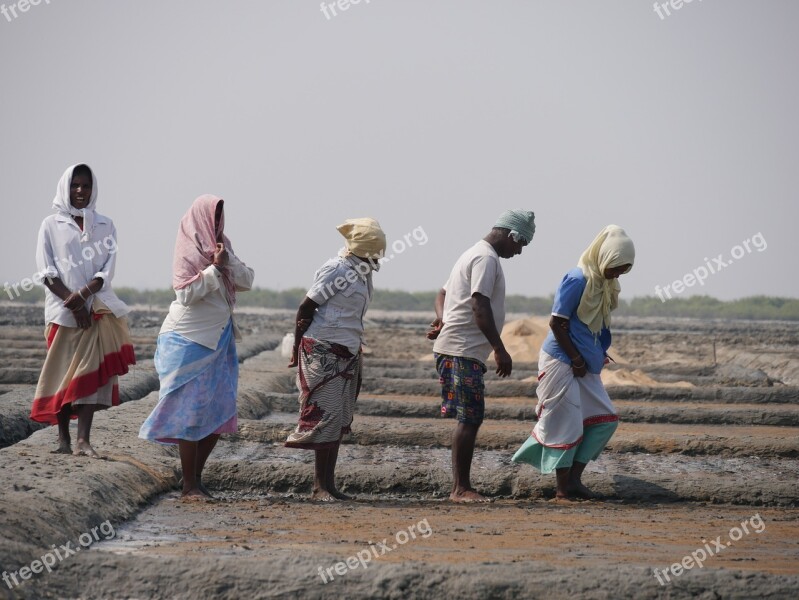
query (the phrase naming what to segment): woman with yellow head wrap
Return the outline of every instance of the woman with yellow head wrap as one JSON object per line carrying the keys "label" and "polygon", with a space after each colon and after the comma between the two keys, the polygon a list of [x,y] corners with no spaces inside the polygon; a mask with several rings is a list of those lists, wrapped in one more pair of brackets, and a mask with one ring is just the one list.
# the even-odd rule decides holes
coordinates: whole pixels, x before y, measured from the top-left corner
{"label": "woman with yellow head wrap", "polygon": [[378,259],[385,254],[386,238],[378,222],[370,218],[348,219],[336,228],[345,239],[345,247],[317,271],[312,285],[298,310],[295,331],[295,342],[289,367],[298,367],[297,386],[300,392],[300,413],[297,428],[288,436],[286,447],[315,450],[315,472],[312,497],[316,500],[329,501],[350,499],[336,488],[334,479],[339,447],[344,434],[349,433],[361,381],[363,320],[373,294],[372,272],[379,269]]}
{"label": "woman with yellow head wrap", "polygon": [[635,259],[634,245],[623,229],[615,225],[609,225],[600,232],[581,256],[577,267],[566,274],[555,295],[549,334],[542,347],[539,359],[537,423],[530,437],[514,456],[512,461],[530,463],[544,474],[556,470],[558,498],[595,497],[580,479],[588,461],[598,458],[617,427],[618,415],[599,377],[607,358],[606,352],[611,344],[611,312],[617,307],[620,288],[617,277],[630,271]]}

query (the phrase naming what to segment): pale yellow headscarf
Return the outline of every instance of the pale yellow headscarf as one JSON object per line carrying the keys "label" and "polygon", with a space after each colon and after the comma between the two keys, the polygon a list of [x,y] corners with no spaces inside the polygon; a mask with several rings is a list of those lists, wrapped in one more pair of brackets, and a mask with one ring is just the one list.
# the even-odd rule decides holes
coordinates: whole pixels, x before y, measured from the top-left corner
{"label": "pale yellow headscarf", "polygon": [[618,306],[618,296],[621,288],[617,279],[606,279],[603,274],[605,269],[619,267],[626,264],[631,265],[627,272],[631,269],[635,258],[635,249],[632,241],[621,227],[614,225],[608,225],[597,236],[581,256],[578,265],[585,277],[587,282],[577,310],[577,316],[595,334],[599,334],[603,326],[609,327],[611,322],[610,313]]}
{"label": "pale yellow headscarf", "polygon": [[378,222],[371,218],[364,218],[348,219],[336,228],[346,240],[346,254],[351,254],[361,258],[382,258],[386,248],[386,237]]}

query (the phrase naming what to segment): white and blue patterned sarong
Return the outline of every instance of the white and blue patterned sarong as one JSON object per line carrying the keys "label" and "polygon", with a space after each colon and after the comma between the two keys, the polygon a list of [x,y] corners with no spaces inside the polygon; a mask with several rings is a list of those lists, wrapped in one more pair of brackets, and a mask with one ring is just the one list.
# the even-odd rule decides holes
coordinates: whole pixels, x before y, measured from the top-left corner
{"label": "white and blue patterned sarong", "polygon": [[236,403],[238,376],[238,361],[232,324],[229,320],[215,351],[200,345],[174,332],[169,332],[159,335],[154,361],[160,380],[159,402],[142,425],[139,434],[140,438],[167,444],[176,444],[179,440],[198,441],[212,434],[237,432],[237,416]]}

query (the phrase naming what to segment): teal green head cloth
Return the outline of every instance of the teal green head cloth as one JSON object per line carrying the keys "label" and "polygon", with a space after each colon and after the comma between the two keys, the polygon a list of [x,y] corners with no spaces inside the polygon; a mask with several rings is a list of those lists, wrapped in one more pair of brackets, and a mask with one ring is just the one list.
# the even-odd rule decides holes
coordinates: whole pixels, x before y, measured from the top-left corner
{"label": "teal green head cloth", "polygon": [[514,210],[508,210],[501,214],[493,227],[509,229],[511,231],[511,235],[516,234],[521,237],[528,243],[532,241],[535,230],[535,216],[532,211]]}

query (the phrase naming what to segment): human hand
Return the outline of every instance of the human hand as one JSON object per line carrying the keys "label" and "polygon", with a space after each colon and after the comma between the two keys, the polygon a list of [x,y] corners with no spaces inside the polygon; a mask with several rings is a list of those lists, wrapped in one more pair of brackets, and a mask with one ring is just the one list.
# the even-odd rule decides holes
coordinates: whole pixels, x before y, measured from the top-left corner
{"label": "human hand", "polygon": [[572,370],[575,377],[584,377],[587,373],[587,366],[586,362],[582,356],[572,361]]}
{"label": "human hand", "polygon": [[213,264],[219,267],[223,267],[227,265],[229,260],[228,252],[225,247],[223,243],[217,243],[215,252],[214,253],[214,257]]}
{"label": "human hand", "polygon": [[496,374],[501,377],[506,377],[510,375],[512,370],[512,359],[509,353],[503,348],[494,351],[495,361],[497,366],[496,370]]}
{"label": "human hand", "polygon": [[81,297],[78,291],[70,293],[67,297],[63,302],[63,306],[69,310],[74,312],[84,307],[86,302],[84,298]]}
{"label": "human hand", "polygon": [[440,333],[444,325],[443,320],[437,317],[430,324],[430,328],[426,335],[427,339],[432,340],[436,339]]}
{"label": "human hand", "polygon": [[84,329],[90,329],[92,322],[92,318],[90,313],[88,309],[84,306],[73,312],[77,323],[77,327]]}
{"label": "human hand", "polygon": [[297,332],[301,334],[305,332],[309,328],[313,318],[304,318],[302,319],[298,319],[296,325]]}
{"label": "human hand", "polygon": [[286,366],[289,368],[293,368],[298,366],[298,348],[295,346],[292,351],[292,353],[289,364]]}

